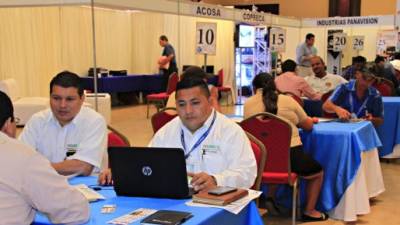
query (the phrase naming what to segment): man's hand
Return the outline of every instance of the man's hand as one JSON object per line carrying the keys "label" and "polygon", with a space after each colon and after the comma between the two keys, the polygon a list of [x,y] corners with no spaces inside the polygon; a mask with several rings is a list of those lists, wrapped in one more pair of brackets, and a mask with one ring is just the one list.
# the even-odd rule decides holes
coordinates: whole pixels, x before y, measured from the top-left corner
{"label": "man's hand", "polygon": [[371,113],[366,113],[365,117],[364,118],[365,120],[372,121],[373,117]]}
{"label": "man's hand", "polygon": [[101,185],[113,185],[113,183],[111,169],[109,168],[102,170],[98,177],[98,183]]}
{"label": "man's hand", "polygon": [[206,173],[202,172],[200,173],[187,173],[189,174],[187,175],[192,177],[191,184],[196,192],[197,191],[209,190],[218,186],[217,185],[215,178]]}
{"label": "man's hand", "polygon": [[349,112],[345,109],[341,107],[337,106],[335,109],[335,112],[340,119],[344,120],[348,120],[352,117],[351,116],[350,112]]}

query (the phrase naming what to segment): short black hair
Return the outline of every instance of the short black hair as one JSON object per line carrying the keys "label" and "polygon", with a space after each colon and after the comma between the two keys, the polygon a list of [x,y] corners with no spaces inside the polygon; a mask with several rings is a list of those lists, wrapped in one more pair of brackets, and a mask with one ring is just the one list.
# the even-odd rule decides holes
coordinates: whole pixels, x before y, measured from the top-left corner
{"label": "short black hair", "polygon": [[310,40],[310,39],[315,37],[315,35],[311,33],[308,33],[306,36],[306,40]]}
{"label": "short black hair", "polygon": [[0,92],[0,129],[4,126],[5,122],[10,118],[14,121],[14,111],[11,99],[8,96],[8,95],[1,91]]}
{"label": "short black hair", "polygon": [[64,71],[59,73],[51,80],[50,85],[50,95],[52,92],[52,87],[56,85],[65,88],[73,87],[78,89],[78,93],[81,98],[83,94],[83,88],[82,79],[76,74],[69,71]]}
{"label": "short black hair", "polygon": [[375,63],[384,62],[385,62],[385,58],[383,56],[377,55],[374,61]]}
{"label": "short black hair", "polygon": [[193,88],[194,87],[199,87],[203,92],[207,98],[210,97],[210,92],[208,88],[207,83],[202,79],[198,77],[189,77],[191,78],[184,77],[182,80],[177,83],[176,92],[176,97],[178,96],[177,94],[180,90]]}
{"label": "short black hair", "polygon": [[169,42],[168,41],[168,39],[166,35],[161,35],[159,39],[165,41]]}
{"label": "short black hair", "polygon": [[353,57],[352,60],[352,64],[359,63],[366,63],[367,61],[365,57],[361,56],[355,56],[357,57]]}
{"label": "short black hair", "polygon": [[282,70],[283,74],[285,72],[295,72],[297,66],[296,62],[290,59],[286,60],[282,63]]}
{"label": "short black hair", "polygon": [[203,79],[207,79],[208,75],[204,72],[204,70],[197,66],[190,66],[182,73],[181,77],[184,78],[190,78],[197,77]]}
{"label": "short black hair", "polygon": [[395,52],[393,57],[395,58],[393,59],[396,59],[400,60],[400,52]]}

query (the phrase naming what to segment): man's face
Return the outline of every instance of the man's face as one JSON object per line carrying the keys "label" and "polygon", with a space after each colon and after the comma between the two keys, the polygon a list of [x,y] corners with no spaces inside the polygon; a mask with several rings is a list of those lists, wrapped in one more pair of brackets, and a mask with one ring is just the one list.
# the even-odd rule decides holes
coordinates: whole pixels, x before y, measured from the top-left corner
{"label": "man's face", "polygon": [[183,89],[179,90],[176,95],[176,106],[178,114],[182,122],[185,126],[187,128],[192,132],[194,132],[202,126],[207,119],[211,113],[212,109],[210,102],[210,100],[205,94],[200,87],[192,87],[194,88]]}
{"label": "man's face", "polygon": [[311,63],[312,69],[315,75],[319,77],[321,77],[325,75],[325,66],[324,64],[319,58],[315,57],[311,59]]}
{"label": "man's face", "polygon": [[365,63],[360,62],[356,62],[355,64],[354,62],[354,67],[357,71],[358,70],[365,66]]}
{"label": "man's face", "polygon": [[82,105],[84,101],[84,96],[80,97],[78,93],[78,89],[74,87],[70,87],[66,88],[56,85],[52,87],[50,98],[50,106],[54,116],[55,116],[59,123],[63,126],[72,121],[74,117],[78,114]]}
{"label": "man's face", "polygon": [[161,47],[165,47],[166,43],[166,41],[160,39],[159,42],[159,43]]}
{"label": "man's face", "polygon": [[313,46],[315,41],[315,37],[313,37],[309,39],[306,39],[306,44],[309,46]]}

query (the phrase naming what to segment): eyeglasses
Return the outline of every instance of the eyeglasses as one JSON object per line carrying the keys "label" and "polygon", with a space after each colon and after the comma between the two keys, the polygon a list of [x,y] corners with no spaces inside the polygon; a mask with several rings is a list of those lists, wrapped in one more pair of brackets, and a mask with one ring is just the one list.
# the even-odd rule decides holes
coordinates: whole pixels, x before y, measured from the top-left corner
{"label": "eyeglasses", "polygon": [[12,122],[16,122],[14,123],[19,124],[20,120],[20,118],[16,117],[12,117]]}

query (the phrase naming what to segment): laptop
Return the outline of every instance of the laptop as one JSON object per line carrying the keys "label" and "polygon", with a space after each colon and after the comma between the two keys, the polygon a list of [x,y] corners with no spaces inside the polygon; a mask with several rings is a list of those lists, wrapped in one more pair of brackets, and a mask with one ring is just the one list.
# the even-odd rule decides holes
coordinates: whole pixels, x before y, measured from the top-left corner
{"label": "laptop", "polygon": [[178,148],[164,148],[142,147],[109,147],[108,150],[110,165],[112,171],[115,191],[118,196],[133,196],[182,199],[183,198],[190,198],[193,193],[189,190],[185,159],[183,150]]}

